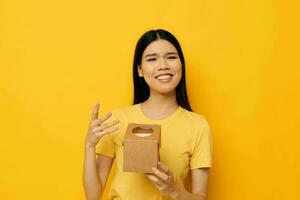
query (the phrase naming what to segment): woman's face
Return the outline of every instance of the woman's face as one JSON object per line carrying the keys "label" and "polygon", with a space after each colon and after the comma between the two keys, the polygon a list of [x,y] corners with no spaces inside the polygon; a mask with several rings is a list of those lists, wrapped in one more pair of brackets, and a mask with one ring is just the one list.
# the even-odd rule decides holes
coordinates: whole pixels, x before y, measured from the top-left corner
{"label": "woman's face", "polygon": [[141,64],[138,68],[139,77],[143,76],[146,82],[150,88],[150,90],[161,94],[169,94],[175,91],[176,86],[177,86],[181,79],[182,73],[182,66],[181,61],[175,46],[167,40],[160,39],[150,43],[146,48],[143,53]]}

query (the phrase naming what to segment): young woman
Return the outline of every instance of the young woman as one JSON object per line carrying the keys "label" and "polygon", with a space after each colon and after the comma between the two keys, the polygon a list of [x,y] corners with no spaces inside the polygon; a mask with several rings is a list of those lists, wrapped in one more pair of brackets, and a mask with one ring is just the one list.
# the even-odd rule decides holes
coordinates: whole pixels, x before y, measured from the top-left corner
{"label": "young woman", "polygon": [[[166,199],[189,200],[207,200],[208,173],[212,163],[212,144],[210,127],[205,117],[192,111],[188,99],[185,81],[185,66],[184,57],[179,42],[171,33],[165,30],[159,29],[149,31],[143,34],[137,43],[135,51],[133,67],[134,95],[133,105],[114,110],[99,118],[98,115],[99,103],[94,106],[87,136],[85,142],[85,153],[83,179],[85,193],[88,200],[101,198],[113,161],[115,161],[116,170],[109,193],[109,199],[134,200],[159,200]],[[157,168],[153,168],[153,173],[148,174],[127,172],[123,172],[123,139],[128,123],[153,124],[161,124],[161,130],[160,161]],[[189,174],[191,178],[190,189],[185,188],[184,182]]]}

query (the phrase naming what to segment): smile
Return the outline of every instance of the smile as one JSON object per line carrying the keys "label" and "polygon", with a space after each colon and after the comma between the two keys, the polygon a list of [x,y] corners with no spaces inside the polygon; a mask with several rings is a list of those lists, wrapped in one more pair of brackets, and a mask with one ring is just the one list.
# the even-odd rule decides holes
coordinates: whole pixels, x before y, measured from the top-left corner
{"label": "smile", "polygon": [[163,75],[159,76],[156,78],[159,82],[166,83],[171,81],[172,79],[172,75]]}

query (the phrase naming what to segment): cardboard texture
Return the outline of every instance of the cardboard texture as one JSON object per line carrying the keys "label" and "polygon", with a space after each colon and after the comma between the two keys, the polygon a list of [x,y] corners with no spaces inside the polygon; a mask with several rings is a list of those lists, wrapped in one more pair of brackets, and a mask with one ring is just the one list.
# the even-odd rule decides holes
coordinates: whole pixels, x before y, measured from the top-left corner
{"label": "cardboard texture", "polygon": [[124,148],[123,170],[126,172],[135,172],[148,173],[152,173],[152,166],[157,168],[157,164],[159,160],[159,151],[161,130],[161,126],[154,124],[143,124],[129,123],[126,131],[123,144]]}

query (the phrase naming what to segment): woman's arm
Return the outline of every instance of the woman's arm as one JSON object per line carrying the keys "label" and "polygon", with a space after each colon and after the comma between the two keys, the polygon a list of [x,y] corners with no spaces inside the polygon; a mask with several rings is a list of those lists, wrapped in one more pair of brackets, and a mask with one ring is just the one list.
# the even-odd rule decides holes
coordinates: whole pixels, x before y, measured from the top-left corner
{"label": "woman's arm", "polygon": [[153,168],[153,173],[149,173],[145,174],[149,179],[157,188],[159,190],[165,195],[175,200],[207,200],[207,194],[208,172],[208,168],[203,168],[195,169],[191,170],[192,182],[192,193],[188,192],[184,187],[183,184],[179,185],[174,180],[173,174],[171,170],[169,170],[168,166],[160,162],[158,164],[158,168]]}
{"label": "woman's arm", "polygon": [[185,188],[181,187],[180,186],[178,192],[175,196],[174,199],[177,200],[206,200],[207,198],[208,177],[209,168],[198,168],[200,169],[195,169],[191,170],[192,182],[192,193],[188,192]]}
{"label": "woman's arm", "polygon": [[98,156],[97,157],[96,162],[98,174],[99,177],[102,185],[102,194],[105,187],[107,180],[109,174],[114,160],[114,158],[102,155]]}
{"label": "woman's arm", "polygon": [[105,186],[106,180],[112,166],[113,158],[108,157],[104,156],[100,156],[96,158],[96,145],[103,136],[113,132],[119,128],[113,126],[120,122],[117,119],[111,122],[103,124],[102,123],[106,120],[112,115],[111,112],[98,119],[98,114],[99,104],[96,104],[93,109],[92,117],[89,125],[88,132],[85,142],[84,162],[83,171],[83,182],[85,193],[87,200],[100,200],[102,195],[104,186]]}
{"label": "woman's arm", "polygon": [[84,163],[83,172],[83,182],[86,198],[88,200],[99,200],[102,194],[102,185],[97,172],[96,158],[95,153],[95,147],[86,146],[85,149]]}
{"label": "woman's arm", "polygon": [[96,158],[95,157],[95,148],[92,148],[86,147],[85,152],[85,158],[84,167],[83,178],[84,186],[86,197],[89,200],[99,200],[103,193],[103,192],[106,182],[108,176],[113,162],[113,158],[101,155]]}

